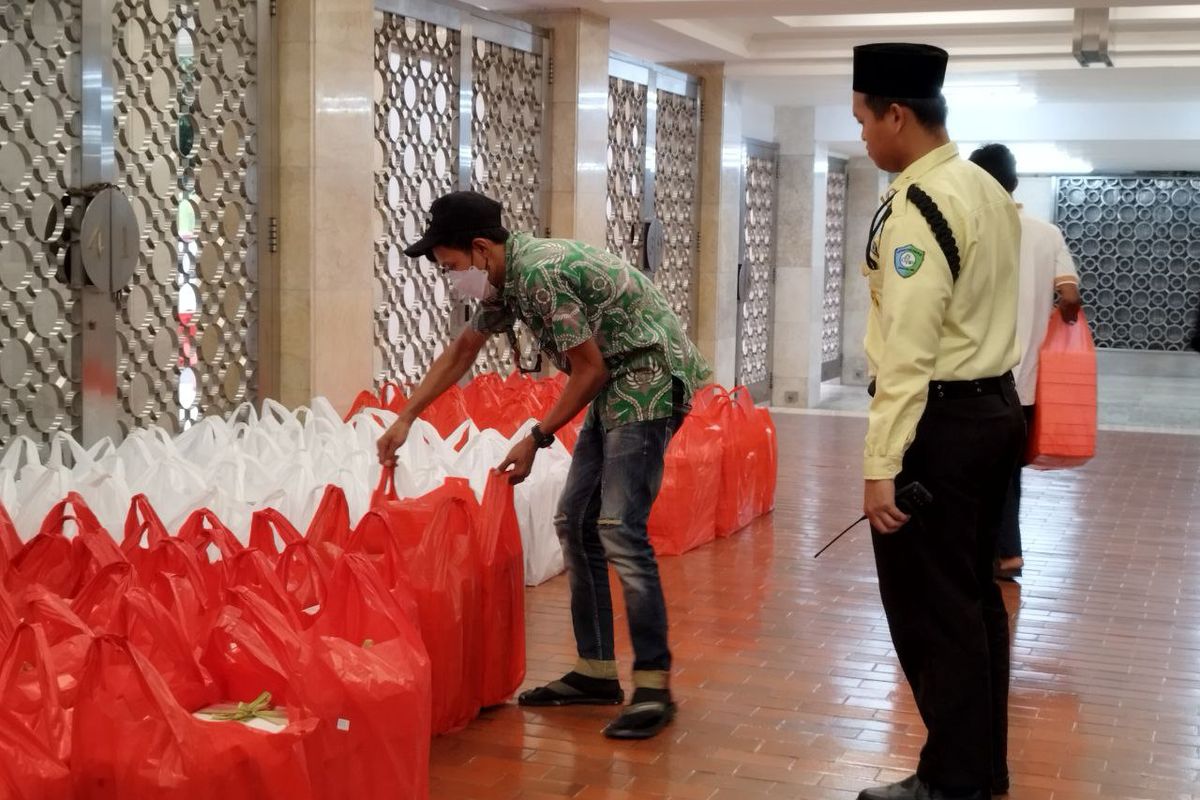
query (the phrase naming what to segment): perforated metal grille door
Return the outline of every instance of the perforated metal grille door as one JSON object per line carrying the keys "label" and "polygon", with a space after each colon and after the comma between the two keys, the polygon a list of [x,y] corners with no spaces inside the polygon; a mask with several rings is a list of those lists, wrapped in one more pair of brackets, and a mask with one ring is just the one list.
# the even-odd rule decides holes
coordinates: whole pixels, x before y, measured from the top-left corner
{"label": "perforated metal grille door", "polygon": [[142,235],[141,261],[117,315],[119,423],[123,431],[150,423],[176,428],[210,414],[223,414],[257,395],[259,181],[258,12],[257,1],[119,0],[114,7],[114,76],[117,183],[132,199]]}
{"label": "perforated metal grille door", "polygon": [[645,148],[647,117],[647,87],[638,83],[610,76],[609,87],[609,121],[607,219],[607,249],[635,265],[640,264],[642,211],[645,188]]}
{"label": "perforated metal grille door", "polygon": [[1186,349],[1189,337],[1195,329],[1200,301],[1200,178],[1088,177],[1058,178],[1057,222],[1078,265],[1084,302],[1097,347],[1176,351]]}
{"label": "perforated metal grille door", "polygon": [[663,291],[687,331],[692,324],[692,300],[697,251],[696,237],[698,200],[699,136],[699,102],[694,98],[660,90],[657,95],[656,184],[655,198],[656,214],[664,228],[664,247],[663,262],[655,276],[655,282]]}
{"label": "perforated metal grille door", "polygon": [[822,306],[822,380],[828,380],[841,374],[842,364],[842,303],[844,278],[847,176],[844,162],[839,165],[831,164],[827,177],[826,194],[825,255],[824,290]]}
{"label": "perforated metal grille door", "polygon": [[[505,226],[511,231],[523,231],[541,235],[541,213],[544,93],[544,58],[540,55],[476,38],[473,51],[472,188],[503,202]],[[479,357],[475,372],[496,372],[507,374],[514,369],[511,347],[505,337],[492,337]],[[532,351],[536,345],[523,325],[518,325],[523,352]]]}
{"label": "perforated metal grille door", "polygon": [[377,217],[375,221],[376,287],[376,380],[419,381],[452,334],[451,303],[445,283],[436,266],[426,259],[410,260],[402,252],[405,242],[416,242],[424,228],[431,201],[456,187],[455,160],[457,145],[460,33],[439,25],[377,11],[375,51],[376,60],[375,99],[376,132],[375,183]]}
{"label": "perforated metal grille door", "polygon": [[64,221],[60,200],[78,176],[81,90],[78,66],[81,32],[79,0],[5,0],[0,6],[0,409],[0,440],[7,442],[22,434],[43,442],[54,429],[76,434],[79,421],[79,379],[73,354],[78,334],[78,319],[71,291],[57,277],[58,267],[46,244],[59,239]]}
{"label": "perforated metal grille door", "polygon": [[740,313],[738,382],[750,389],[756,400],[766,400],[770,386],[774,275],[774,216],[776,197],[776,154],[769,152],[752,150],[746,158],[744,180],[742,291],[739,304]]}

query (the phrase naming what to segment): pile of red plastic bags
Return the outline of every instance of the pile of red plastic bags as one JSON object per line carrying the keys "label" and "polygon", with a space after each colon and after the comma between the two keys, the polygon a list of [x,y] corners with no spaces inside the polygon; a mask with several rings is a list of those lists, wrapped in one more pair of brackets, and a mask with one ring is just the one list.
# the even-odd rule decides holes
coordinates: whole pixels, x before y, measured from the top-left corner
{"label": "pile of red plastic bags", "polygon": [[343,491],[329,486],[305,534],[271,508],[255,512],[248,536],[235,534],[207,509],[195,510],[172,535],[143,495],[133,498],[119,544],[74,491],[49,511],[36,534],[24,543],[0,505],[0,786],[23,798],[267,798],[426,797],[430,735],[463,727],[484,707],[505,702],[524,679],[523,558],[510,485],[492,472],[479,501],[465,480],[453,479],[419,499],[397,499],[386,471],[367,513],[352,527]]}
{"label": "pile of red plastic bags", "polygon": [[[737,531],[774,508],[777,464],[776,430],[768,409],[756,407],[748,390],[741,386],[730,391],[712,384],[700,390],[693,400],[693,410],[668,446],[662,490],[651,514],[649,526],[652,543],[658,555],[676,555]],[[448,439],[468,420],[480,429],[492,429],[509,438],[530,419],[541,419],[561,394],[567,376],[537,379],[515,373],[506,378],[491,373],[478,376],[464,388],[453,386],[420,416]],[[389,383],[378,396],[369,391],[360,392],[347,418],[377,407],[399,413],[407,402],[402,388]],[[583,421],[583,413],[558,434],[568,450],[572,450]]]}

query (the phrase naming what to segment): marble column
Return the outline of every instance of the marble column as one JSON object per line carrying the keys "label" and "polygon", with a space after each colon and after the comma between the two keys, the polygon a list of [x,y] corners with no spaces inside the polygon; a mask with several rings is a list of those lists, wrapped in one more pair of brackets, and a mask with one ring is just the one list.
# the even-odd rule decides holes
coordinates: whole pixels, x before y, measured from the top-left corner
{"label": "marble column", "polygon": [[776,112],[776,134],[780,144],[777,224],[775,317],[773,348],[773,405],[790,407],[811,407],[820,403],[822,313],[824,284],[825,202],[827,159],[826,149],[815,141],[815,110],[807,107],[779,107]]}
{"label": "marble column", "polygon": [[550,233],[554,237],[575,239],[603,248],[606,244],[609,48],[609,23],[606,18],[581,10],[526,15],[528,21],[553,31],[554,74],[551,89],[551,200],[548,218]]}
{"label": "marble column", "polygon": [[371,385],[373,377],[373,177],[371,156],[374,140],[373,97],[373,0],[288,0],[279,5],[278,49],[280,250],[277,256],[280,366],[279,399],[290,407],[307,403],[315,396],[326,396],[340,412],[347,410],[356,392]]}
{"label": "marble column", "polygon": [[737,305],[737,269],[741,236],[740,219],[745,152],[741,114],[742,92],[740,85],[725,76],[723,64],[671,64],[675,68],[697,76],[702,82],[701,106],[699,260],[696,277],[698,289],[694,333],[695,342],[714,369],[714,381],[730,387],[736,383]]}
{"label": "marble column", "polygon": [[843,300],[842,348],[843,358],[842,381],[844,385],[866,385],[870,379],[864,345],[870,297],[867,281],[863,274],[864,258],[871,221],[888,184],[888,175],[881,171],[866,156],[850,159],[848,164],[846,209],[845,258]]}

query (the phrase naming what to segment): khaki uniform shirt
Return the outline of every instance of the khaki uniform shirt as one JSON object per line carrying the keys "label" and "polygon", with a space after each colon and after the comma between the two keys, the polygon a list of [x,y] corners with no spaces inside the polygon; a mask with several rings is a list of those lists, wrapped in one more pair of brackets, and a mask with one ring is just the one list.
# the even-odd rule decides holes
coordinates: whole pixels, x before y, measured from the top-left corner
{"label": "khaki uniform shirt", "polygon": [[[1021,231],[1016,205],[1006,191],[982,169],[960,158],[955,144],[941,146],[909,166],[889,187],[892,211],[870,244],[878,268],[862,270],[869,280],[871,300],[865,348],[877,390],[870,407],[863,471],[865,479],[891,479],[897,475],[927,403],[929,382],[937,380],[956,381],[1000,376],[1014,368],[1019,358],[1016,329]],[[932,198],[949,224],[960,253],[960,272],[957,283],[926,219],[906,198],[907,188],[915,183]]]}

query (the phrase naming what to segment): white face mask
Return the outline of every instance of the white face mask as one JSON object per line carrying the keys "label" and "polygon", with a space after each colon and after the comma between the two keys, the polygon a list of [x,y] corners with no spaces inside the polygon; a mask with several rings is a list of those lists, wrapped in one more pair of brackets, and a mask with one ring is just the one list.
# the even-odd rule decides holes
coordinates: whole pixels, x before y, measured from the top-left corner
{"label": "white face mask", "polygon": [[470,299],[484,301],[490,300],[495,297],[498,289],[490,282],[488,272],[473,266],[465,270],[451,270],[445,274],[452,294],[461,300]]}

